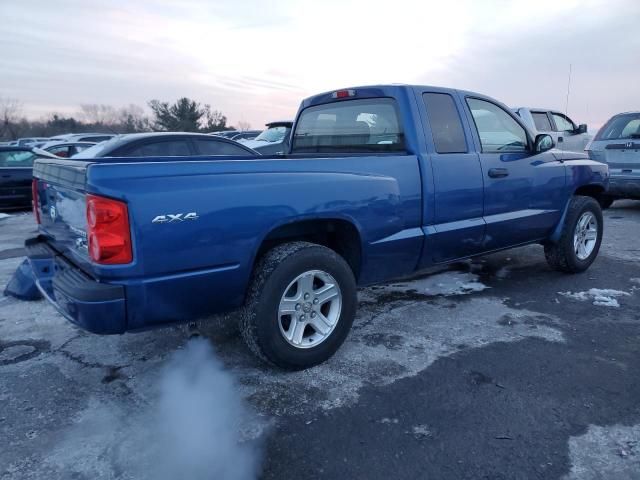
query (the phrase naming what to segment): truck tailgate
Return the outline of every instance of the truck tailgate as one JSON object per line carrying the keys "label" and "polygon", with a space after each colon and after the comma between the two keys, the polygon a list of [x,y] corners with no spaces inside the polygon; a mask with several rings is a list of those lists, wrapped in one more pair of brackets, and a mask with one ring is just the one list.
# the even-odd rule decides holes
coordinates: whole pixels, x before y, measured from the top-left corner
{"label": "truck tailgate", "polygon": [[87,167],[90,163],[85,162],[61,160],[45,160],[39,159],[34,166],[33,175],[37,182],[37,207],[40,217],[40,232],[52,247],[80,266],[88,266],[89,262],[88,256],[85,183]]}

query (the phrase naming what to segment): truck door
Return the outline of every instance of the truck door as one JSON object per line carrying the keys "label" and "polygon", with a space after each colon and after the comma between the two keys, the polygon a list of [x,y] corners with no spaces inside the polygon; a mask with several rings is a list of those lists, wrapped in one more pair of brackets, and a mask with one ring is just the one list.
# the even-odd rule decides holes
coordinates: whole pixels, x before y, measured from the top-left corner
{"label": "truck door", "polygon": [[559,219],[564,200],[565,168],[550,151],[534,154],[533,149],[533,140],[526,130],[506,108],[488,99],[467,96],[465,100],[477,145],[484,178],[484,216],[486,228],[483,250],[489,251],[545,238],[551,231]]}
{"label": "truck door", "polygon": [[[420,108],[425,126],[425,136],[427,149],[426,164],[423,168],[430,168],[433,176],[432,185],[426,185],[423,189],[424,195],[423,222],[427,240],[421,261],[421,267],[431,264],[469,256],[479,252],[482,247],[485,225],[483,218],[483,178],[479,157],[474,148],[469,125],[461,120],[462,106],[459,99],[447,92],[435,89],[430,91],[422,91],[422,99],[418,98],[424,105],[424,110]],[[427,178],[423,174],[423,182]]]}

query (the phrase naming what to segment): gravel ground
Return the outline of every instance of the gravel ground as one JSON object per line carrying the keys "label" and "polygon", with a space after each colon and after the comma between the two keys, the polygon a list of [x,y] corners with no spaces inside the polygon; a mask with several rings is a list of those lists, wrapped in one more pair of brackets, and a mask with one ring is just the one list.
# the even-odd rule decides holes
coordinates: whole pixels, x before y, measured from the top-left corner
{"label": "gravel ground", "polygon": [[[606,214],[606,230],[600,256],[587,273],[570,277],[547,269],[541,247],[531,246],[453,265],[446,270],[360,291],[360,309],[350,337],[335,357],[325,364],[303,372],[285,373],[265,368],[248,353],[231,322],[217,318],[201,325],[209,340],[189,341],[186,329],[173,328],[120,336],[95,336],[75,329],[43,301],[23,302],[0,296],[0,479],[254,478],[343,478],[640,479],[640,303],[640,202],[618,201]],[[34,229],[30,214],[14,214],[0,221],[0,286],[4,286],[22,259],[22,240]]]}

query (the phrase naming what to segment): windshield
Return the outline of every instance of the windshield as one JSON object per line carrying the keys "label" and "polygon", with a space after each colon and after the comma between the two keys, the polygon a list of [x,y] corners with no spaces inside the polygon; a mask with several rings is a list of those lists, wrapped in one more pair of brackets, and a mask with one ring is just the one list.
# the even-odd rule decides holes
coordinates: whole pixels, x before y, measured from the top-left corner
{"label": "windshield", "polygon": [[276,126],[267,129],[258,135],[254,140],[259,141],[257,140],[265,141],[270,143],[281,142],[289,132],[290,128],[283,126]]}
{"label": "windshield", "polygon": [[378,152],[400,152],[405,150],[403,133],[398,116],[395,100],[388,98],[378,98],[336,102],[307,108],[301,113],[296,127],[292,152],[302,153],[309,152],[350,152],[355,153]]}
{"label": "windshield", "polygon": [[26,151],[5,151],[0,153],[0,167],[19,168],[32,167],[35,156],[32,152]]}
{"label": "windshield", "polygon": [[640,138],[640,113],[634,113],[615,116],[606,123],[596,135],[595,140],[612,140],[623,139]]}

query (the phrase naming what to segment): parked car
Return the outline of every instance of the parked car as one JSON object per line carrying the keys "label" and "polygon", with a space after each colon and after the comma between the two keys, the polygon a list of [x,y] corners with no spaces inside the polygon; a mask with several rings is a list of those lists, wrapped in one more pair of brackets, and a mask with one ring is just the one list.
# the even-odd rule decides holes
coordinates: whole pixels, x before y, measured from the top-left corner
{"label": "parked car", "polygon": [[262,131],[260,130],[243,130],[245,131],[237,130],[225,130],[227,131],[211,132],[210,135],[214,135],[226,138],[237,141],[242,140],[251,140],[258,136]]}
{"label": "parked car", "polygon": [[43,137],[28,137],[26,138],[21,138],[16,141],[16,145],[19,146],[26,146],[24,147],[32,146],[35,144],[41,144],[49,140],[49,138]]}
{"label": "parked car", "polygon": [[587,132],[588,128],[586,124],[576,125],[571,118],[560,112],[553,110],[519,107],[514,110],[523,120],[530,129],[537,133],[545,133],[551,135],[559,149],[582,152],[593,136]]}
{"label": "parked car", "polygon": [[80,142],[84,142],[99,143],[110,139],[116,136],[116,134],[108,133],[94,133],[86,132],[88,133],[65,134],[52,137],[48,141]]}
{"label": "parked car", "polygon": [[549,134],[534,135],[508,107],[484,95],[444,88],[398,85],[384,85],[327,92],[302,101],[288,154],[260,157],[258,161],[228,157],[210,161],[188,162],[162,157],[105,162],[38,159],[35,165],[35,214],[41,235],[26,241],[26,248],[39,288],[71,322],[94,333],[113,334],[205,318],[213,314],[238,309],[242,334],[253,353],[272,364],[291,370],[308,367],[328,359],[347,337],[357,306],[356,286],[382,282],[431,266],[526,244],[542,243],[551,268],[570,273],[586,271],[598,254],[604,223],[597,199],[607,188],[608,168],[580,153],[558,151]]}
{"label": "parked car", "polygon": [[39,147],[41,149],[54,154],[59,157],[69,158],[90,147],[96,145],[96,143],[88,142],[61,142],[56,141],[52,142],[48,142]]}
{"label": "parked car", "polygon": [[17,146],[11,147],[4,146],[0,148],[0,210],[22,208],[28,208],[31,204],[32,167],[36,156],[29,147],[21,147]]}
{"label": "parked car", "polygon": [[246,131],[241,131],[239,132],[235,135],[231,137],[230,138],[235,141],[246,140],[252,140],[254,139],[262,133],[262,130],[244,130]]}
{"label": "parked car", "polygon": [[265,130],[252,140],[241,140],[242,143],[264,155],[268,155],[284,153],[288,151],[293,121],[277,121],[266,124],[267,129]]}
{"label": "parked car", "polygon": [[239,143],[224,138],[206,134],[171,132],[157,132],[153,133],[144,133],[120,135],[108,141],[97,144],[84,150],[73,157],[75,159],[84,159],[102,157],[154,157],[213,155],[229,155],[254,156],[258,155],[255,151]]}
{"label": "parked car", "polygon": [[611,174],[608,194],[602,202],[605,208],[610,206],[615,199],[623,198],[640,199],[640,111],[622,113],[615,115],[605,123],[596,134],[593,140],[586,148],[588,154],[591,159],[608,164]]}
{"label": "parked car", "polygon": [[214,135],[226,138],[231,138],[241,132],[237,130],[224,130],[222,131],[210,132],[210,135]]}

